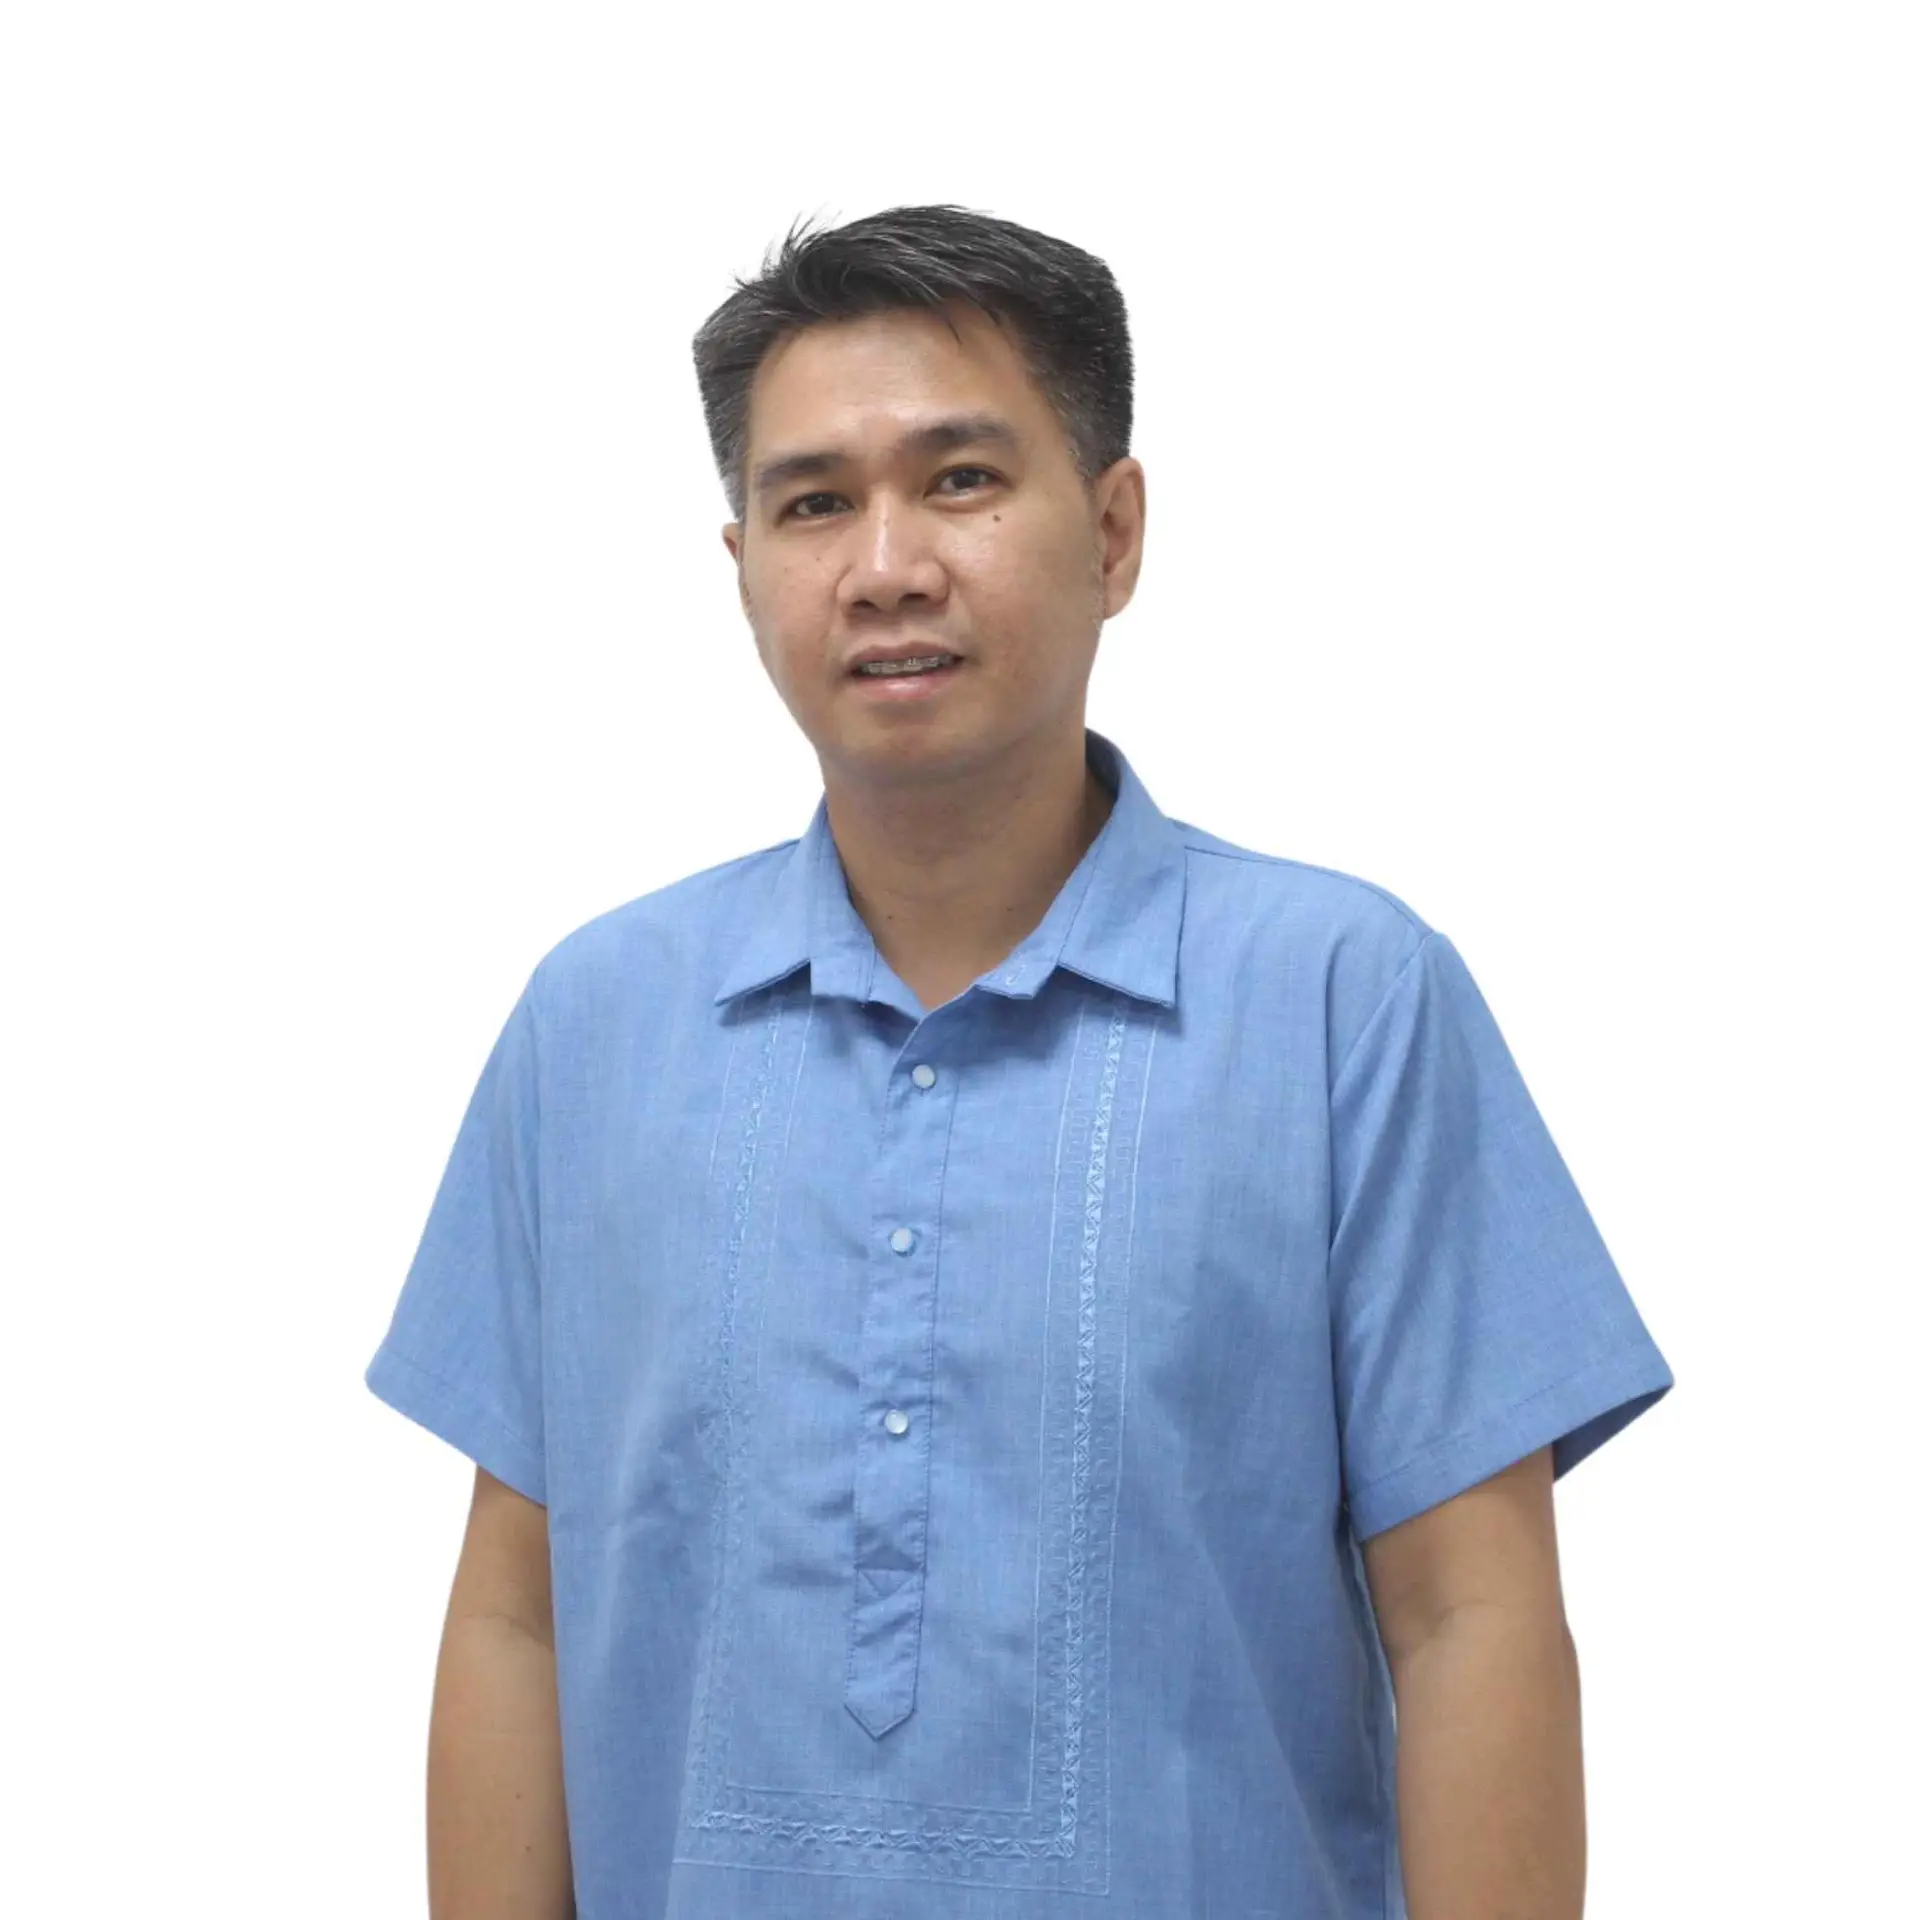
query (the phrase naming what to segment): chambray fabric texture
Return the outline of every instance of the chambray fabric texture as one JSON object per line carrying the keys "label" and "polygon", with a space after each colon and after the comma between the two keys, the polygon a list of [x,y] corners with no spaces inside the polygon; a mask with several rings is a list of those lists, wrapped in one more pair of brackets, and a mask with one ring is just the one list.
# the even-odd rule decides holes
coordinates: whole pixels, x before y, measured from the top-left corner
{"label": "chambray fabric texture", "polygon": [[1392,893],[1354,876],[1244,849],[1161,813],[1116,745],[1089,729],[1089,762],[1117,797],[1108,821],[1031,936],[955,1000],[927,1014],[852,909],[822,798],[804,835],[688,877],[592,919],[540,959],[485,1061],[367,1386],[548,1511],[566,1800],[581,1920],[932,1919],[1355,1920],[1402,1916],[1390,1684],[1357,1545],[1550,1443],[1562,1475],[1662,1397],[1673,1382],[1458,950]]}

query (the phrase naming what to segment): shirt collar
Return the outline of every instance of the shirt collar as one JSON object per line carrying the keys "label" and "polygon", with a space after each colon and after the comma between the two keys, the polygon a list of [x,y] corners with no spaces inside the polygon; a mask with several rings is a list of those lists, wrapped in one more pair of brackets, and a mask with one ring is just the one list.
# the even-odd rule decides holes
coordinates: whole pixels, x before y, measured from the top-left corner
{"label": "shirt collar", "polygon": [[[978,984],[1008,997],[1031,998],[1059,964],[1095,982],[1168,1007],[1174,1006],[1185,889],[1184,840],[1177,825],[1159,810],[1118,746],[1090,728],[1086,730],[1087,762],[1116,795],[1108,818],[1036,928]],[[781,979],[810,964],[812,993],[871,999],[878,953],[871,934],[850,901],[823,794],[804,835],[779,851],[770,887],[750,911],[752,921],[713,1000],[717,1005]]]}

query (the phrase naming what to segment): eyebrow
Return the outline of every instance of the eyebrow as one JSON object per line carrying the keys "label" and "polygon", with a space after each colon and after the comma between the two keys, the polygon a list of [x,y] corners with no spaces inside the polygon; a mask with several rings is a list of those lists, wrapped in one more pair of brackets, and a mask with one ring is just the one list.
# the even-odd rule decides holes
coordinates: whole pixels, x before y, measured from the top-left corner
{"label": "eyebrow", "polygon": [[[1010,423],[996,414],[979,414],[941,419],[905,434],[894,444],[893,454],[938,452],[985,444],[998,444],[1017,451],[1022,445],[1021,437]],[[755,495],[764,495],[793,480],[825,474],[846,463],[850,457],[844,449],[832,448],[778,455],[757,466],[752,483]]]}

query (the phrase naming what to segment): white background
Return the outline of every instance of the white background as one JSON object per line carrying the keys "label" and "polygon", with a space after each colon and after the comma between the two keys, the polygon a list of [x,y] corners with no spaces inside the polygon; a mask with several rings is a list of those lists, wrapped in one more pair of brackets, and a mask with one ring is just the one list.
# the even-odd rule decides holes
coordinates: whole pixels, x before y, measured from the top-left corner
{"label": "white background", "polygon": [[1595,1920],[1893,1913],[1911,1894],[1912,1601],[1893,1558],[1914,1517],[1909,1375],[1915,1262],[1913,705],[1896,690],[1916,645],[1919,69],[1908,7],[1660,4],[1170,9],[725,6],[676,18],[638,6],[29,4],[0,31],[0,634],[5,638],[7,1378],[10,1825],[0,1905],[19,1914],[416,1915],[424,1912],[424,1751],[435,1650],[473,1470],[362,1385],[484,1054],[534,961],[580,921],[682,874],[800,832],[819,790],[815,762],[759,668],[734,591],[689,355],[694,328],[793,221],[950,200],[1058,233],[1107,259],[1130,302],[1150,513],[1139,594],[1106,634],[1088,709],[1176,818],[1388,886],[1459,945],[1495,1012],[1678,1385],[1558,1489],[1564,1578],[1582,1668]]}

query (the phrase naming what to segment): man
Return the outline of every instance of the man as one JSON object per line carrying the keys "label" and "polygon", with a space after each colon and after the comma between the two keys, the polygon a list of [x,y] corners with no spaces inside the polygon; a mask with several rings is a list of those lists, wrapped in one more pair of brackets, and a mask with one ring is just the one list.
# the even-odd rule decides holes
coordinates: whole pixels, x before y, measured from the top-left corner
{"label": "man", "polygon": [[1559,1590],[1551,1485],[1673,1384],[1456,948],[1399,899],[1365,880],[1243,848],[1161,814],[1118,746],[1084,724],[1100,627],[1129,602],[1142,560],[1145,476],[1130,454],[1131,360],[1122,297],[1099,260],[1043,234],[950,207],[919,207],[795,239],[700,329],[695,364],[733,519],[723,532],[761,662],[819,759],[825,791],[806,833],[633,900],[577,929],[541,959],[488,1057],[368,1386],[477,1462],[475,1495],[442,1647],[429,1752],[429,1872],[438,1919],[776,1915],[1015,1920],[1059,1915],[1574,1920],[1585,1879],[1577,1667]]}

